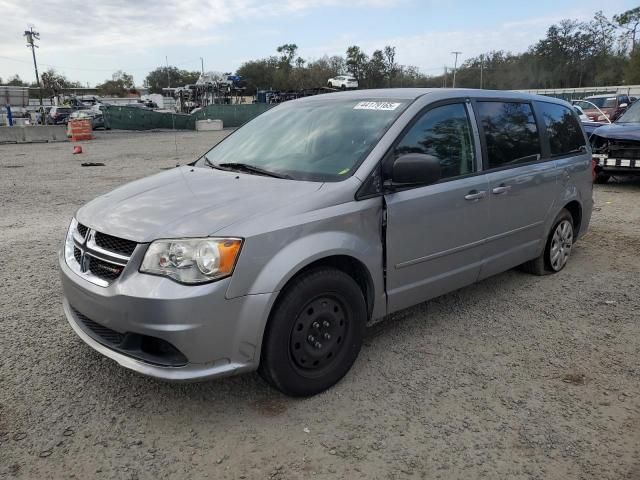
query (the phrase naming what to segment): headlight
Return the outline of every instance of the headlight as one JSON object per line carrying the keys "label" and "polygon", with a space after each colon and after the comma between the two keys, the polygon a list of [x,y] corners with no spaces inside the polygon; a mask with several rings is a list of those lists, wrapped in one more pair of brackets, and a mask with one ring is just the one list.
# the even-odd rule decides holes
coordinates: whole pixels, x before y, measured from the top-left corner
{"label": "headlight", "polygon": [[67,265],[71,266],[75,263],[74,252],[74,246],[73,234],[77,227],[78,223],[76,219],[72,218],[65,240],[64,252],[65,258]]}
{"label": "headlight", "polygon": [[160,240],[152,242],[146,253],[140,268],[140,273],[146,273],[167,276],[181,283],[194,284],[204,283],[224,278],[232,274],[243,240],[235,238],[195,238],[193,239],[182,239]]}

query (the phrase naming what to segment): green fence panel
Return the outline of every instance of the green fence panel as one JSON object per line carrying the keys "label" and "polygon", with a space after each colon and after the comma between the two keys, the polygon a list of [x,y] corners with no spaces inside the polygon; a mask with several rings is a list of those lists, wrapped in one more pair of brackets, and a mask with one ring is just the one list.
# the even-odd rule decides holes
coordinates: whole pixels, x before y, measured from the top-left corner
{"label": "green fence panel", "polygon": [[208,119],[215,120],[222,120],[224,127],[238,127],[266,111],[274,105],[260,103],[255,104],[242,104],[232,105],[222,104],[210,105],[193,114],[194,120],[204,120]]}
{"label": "green fence panel", "polygon": [[128,106],[107,106],[103,111],[106,126],[113,129],[138,130],[163,129],[195,129],[195,121],[208,119],[215,120],[222,120],[224,127],[238,127],[269,109],[273,105],[261,104],[253,104],[241,105],[210,105],[191,115],[167,112],[160,112]]}
{"label": "green fence panel", "polygon": [[188,129],[190,124],[190,115],[159,112],[134,107],[120,106],[108,106],[103,111],[106,126],[115,129],[138,130],[161,129]]}

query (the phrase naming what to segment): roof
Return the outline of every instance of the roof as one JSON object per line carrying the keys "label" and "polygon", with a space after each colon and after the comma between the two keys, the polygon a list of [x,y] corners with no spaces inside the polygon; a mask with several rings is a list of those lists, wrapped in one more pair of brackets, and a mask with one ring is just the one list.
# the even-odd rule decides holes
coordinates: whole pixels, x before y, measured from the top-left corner
{"label": "roof", "polygon": [[448,97],[455,98],[463,97],[467,96],[477,98],[501,98],[519,100],[534,100],[569,105],[566,101],[552,97],[532,94],[514,91],[500,90],[496,90],[452,88],[387,88],[385,89],[373,89],[349,90],[306,97],[295,100],[295,102],[318,102],[341,99],[346,100],[369,100],[373,99],[390,100],[399,100],[412,101],[420,97],[431,94],[437,95],[439,101]]}

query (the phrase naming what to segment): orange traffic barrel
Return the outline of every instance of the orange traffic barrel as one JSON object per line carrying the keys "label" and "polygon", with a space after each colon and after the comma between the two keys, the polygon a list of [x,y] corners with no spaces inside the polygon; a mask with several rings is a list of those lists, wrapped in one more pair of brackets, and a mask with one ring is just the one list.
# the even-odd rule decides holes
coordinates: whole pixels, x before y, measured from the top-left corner
{"label": "orange traffic barrel", "polygon": [[88,140],[92,139],[92,123],[90,119],[74,119],[68,121],[68,131],[72,141],[76,142],[77,141]]}

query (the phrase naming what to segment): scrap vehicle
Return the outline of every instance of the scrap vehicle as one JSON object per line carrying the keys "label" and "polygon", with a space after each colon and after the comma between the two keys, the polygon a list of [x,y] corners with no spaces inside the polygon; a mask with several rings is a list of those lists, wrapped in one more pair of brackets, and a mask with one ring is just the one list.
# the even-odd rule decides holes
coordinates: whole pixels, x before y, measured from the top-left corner
{"label": "scrap vehicle", "polygon": [[203,108],[209,105],[216,104],[225,104],[240,103],[246,89],[246,83],[242,76],[227,73],[209,72],[200,76],[196,83],[173,89],[173,95],[176,101],[175,107],[177,112],[184,113],[190,113],[197,109]]}
{"label": "scrap vehicle", "polygon": [[621,176],[640,175],[640,102],[635,102],[624,114],[611,124],[602,126],[594,130],[590,138],[595,166],[595,183],[607,183],[612,176]]}
{"label": "scrap vehicle", "polygon": [[584,102],[577,101],[583,108],[585,114],[593,121],[597,122],[614,121],[621,116],[632,103],[630,97],[626,94],[612,94],[608,95],[596,95],[583,98]]}
{"label": "scrap vehicle", "polygon": [[72,329],[86,344],[123,366],[146,375],[172,381],[196,381],[256,370],[273,386],[290,395],[308,397],[337,383],[352,367],[362,346],[366,326],[396,312],[518,266],[535,276],[561,272],[569,260],[575,241],[588,230],[592,207],[592,158],[576,112],[563,100],[514,92],[458,89],[380,89],[316,95],[282,103],[251,120],[193,162],[125,185],[82,206],[71,219],[59,256],[65,315]]}

